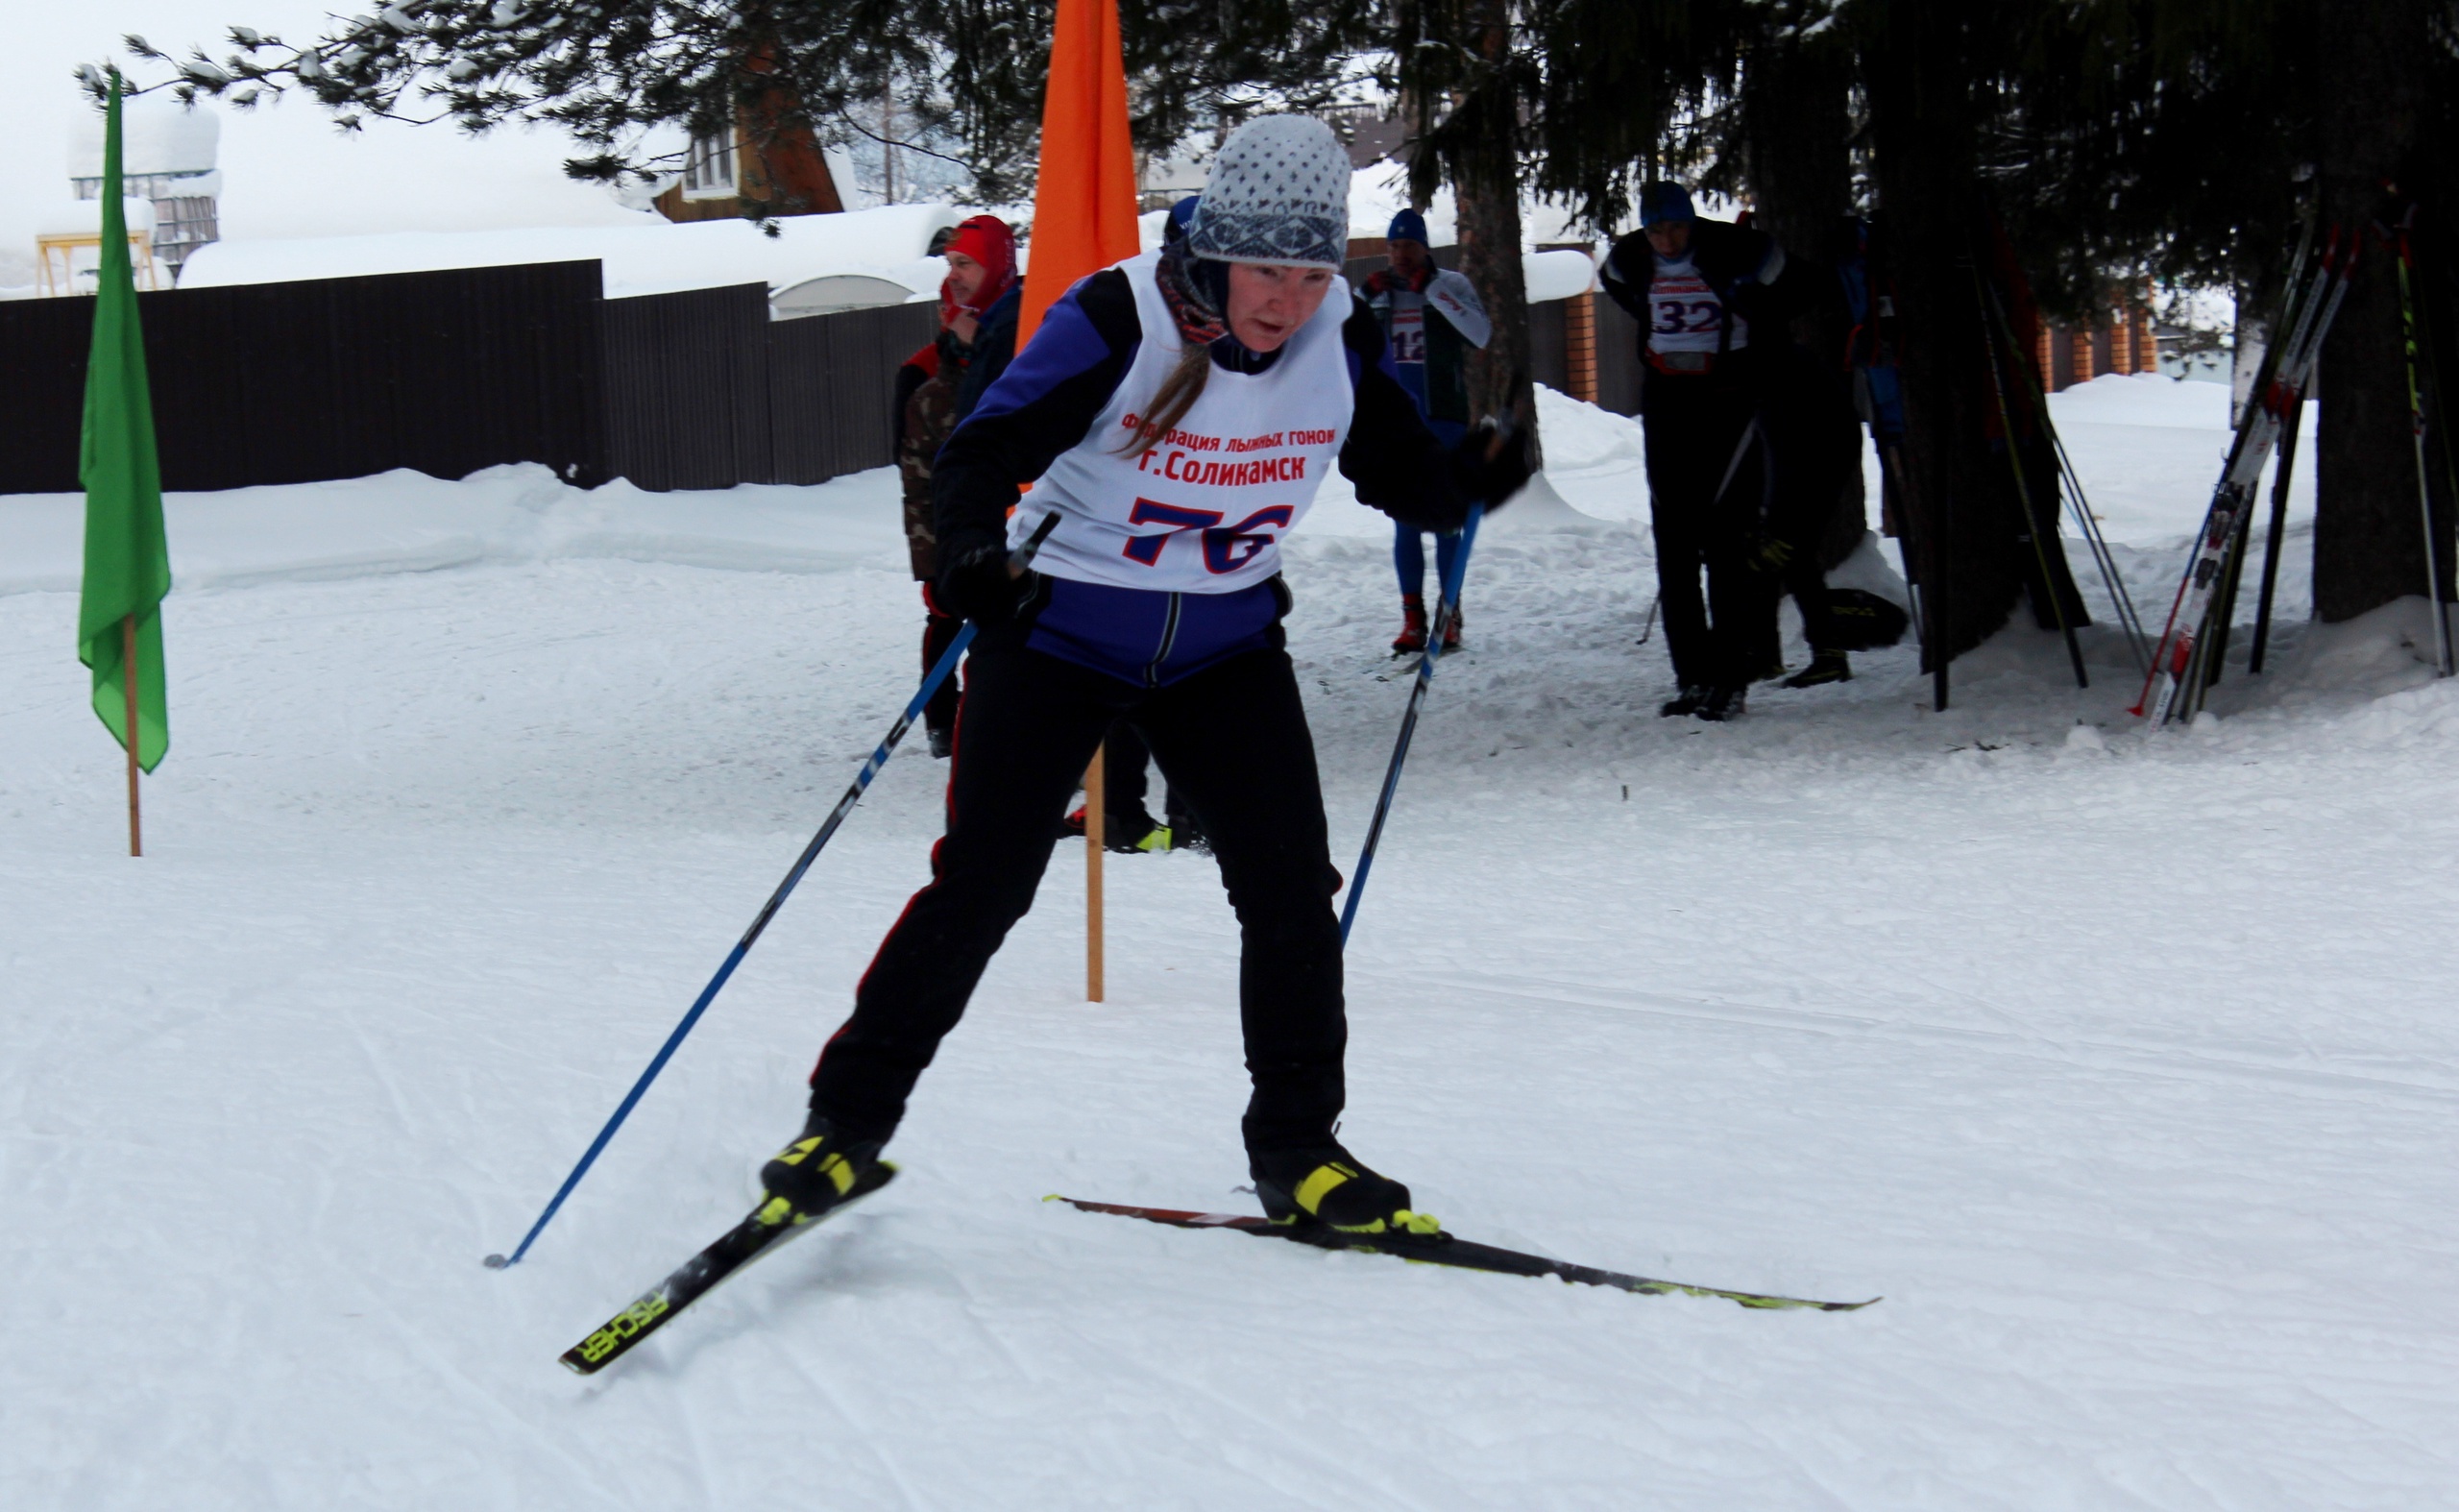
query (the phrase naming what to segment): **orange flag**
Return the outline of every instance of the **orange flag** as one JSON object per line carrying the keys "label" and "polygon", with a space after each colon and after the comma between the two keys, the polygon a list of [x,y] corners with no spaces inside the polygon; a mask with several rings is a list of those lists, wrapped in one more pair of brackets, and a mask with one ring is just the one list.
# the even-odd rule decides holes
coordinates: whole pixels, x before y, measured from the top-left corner
{"label": "orange flag", "polygon": [[1021,352],[1046,310],[1077,280],[1139,252],[1136,191],[1116,0],[1059,0],[1050,60],[1030,250],[1030,268],[1019,314],[1017,348]]}

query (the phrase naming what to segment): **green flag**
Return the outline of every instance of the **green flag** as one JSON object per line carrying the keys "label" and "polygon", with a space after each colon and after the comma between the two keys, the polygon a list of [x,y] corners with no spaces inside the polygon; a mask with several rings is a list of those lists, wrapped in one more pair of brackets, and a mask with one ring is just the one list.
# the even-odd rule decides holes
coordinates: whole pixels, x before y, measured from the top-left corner
{"label": "green flag", "polygon": [[107,124],[99,280],[84,412],[80,473],[86,497],[84,564],[79,622],[80,660],[92,671],[92,706],[125,749],[128,744],[124,621],[135,618],[138,709],[135,751],[140,767],[151,772],[167,750],[168,731],[159,605],[171,584],[148,378],[123,201],[121,82],[114,70]]}

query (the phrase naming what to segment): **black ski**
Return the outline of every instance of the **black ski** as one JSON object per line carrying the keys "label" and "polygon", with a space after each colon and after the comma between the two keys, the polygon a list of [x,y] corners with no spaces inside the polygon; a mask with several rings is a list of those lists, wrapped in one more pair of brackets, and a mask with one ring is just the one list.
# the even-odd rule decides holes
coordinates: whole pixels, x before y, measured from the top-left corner
{"label": "black ski", "polygon": [[848,1196],[818,1218],[800,1226],[762,1224],[756,1210],[559,1357],[575,1374],[592,1375],[615,1361],[740,1269],[791,1236],[802,1233],[889,1183],[897,1168],[883,1161],[872,1167]]}
{"label": "black ski", "polygon": [[1045,1200],[1064,1202],[1077,1208],[1189,1229],[1222,1229],[1297,1242],[1323,1249],[1389,1255],[1407,1260],[1514,1276],[1553,1277],[1568,1282],[1603,1286],[1644,1295],[1675,1294],[1723,1299],[1752,1308],[1844,1311],[1864,1307],[1882,1299],[1849,1303],[1816,1301],[1681,1283],[1579,1265],[1459,1239],[1450,1234],[1351,1234],[1319,1224],[1277,1225],[1262,1216],[1210,1213],[1102,1203],[1053,1195]]}

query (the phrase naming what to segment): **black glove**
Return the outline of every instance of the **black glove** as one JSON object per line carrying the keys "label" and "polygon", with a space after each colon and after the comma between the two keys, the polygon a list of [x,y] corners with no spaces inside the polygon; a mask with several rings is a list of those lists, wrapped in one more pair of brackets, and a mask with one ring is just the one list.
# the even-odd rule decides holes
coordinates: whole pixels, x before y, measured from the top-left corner
{"label": "black glove", "polygon": [[1507,421],[1489,418],[1475,424],[1449,452],[1449,467],[1455,486],[1468,500],[1482,503],[1490,514],[1502,507],[1525,486],[1534,472],[1531,436]]}
{"label": "black glove", "polygon": [[1033,585],[1033,574],[1010,575],[1009,550],[1002,542],[978,545],[941,567],[934,587],[936,601],[944,611],[986,626],[1010,621]]}

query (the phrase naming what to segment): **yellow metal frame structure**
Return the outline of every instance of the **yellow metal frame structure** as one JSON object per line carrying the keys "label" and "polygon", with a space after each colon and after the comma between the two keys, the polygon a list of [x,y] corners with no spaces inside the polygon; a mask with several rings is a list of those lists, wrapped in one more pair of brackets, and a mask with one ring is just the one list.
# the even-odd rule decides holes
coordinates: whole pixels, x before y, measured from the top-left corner
{"label": "yellow metal frame structure", "polygon": [[[74,286],[75,254],[82,249],[94,249],[98,254],[104,240],[99,232],[41,234],[36,238],[38,257],[37,297],[56,297],[79,294]],[[140,231],[128,233],[136,288],[143,291],[161,288],[149,232]]]}

